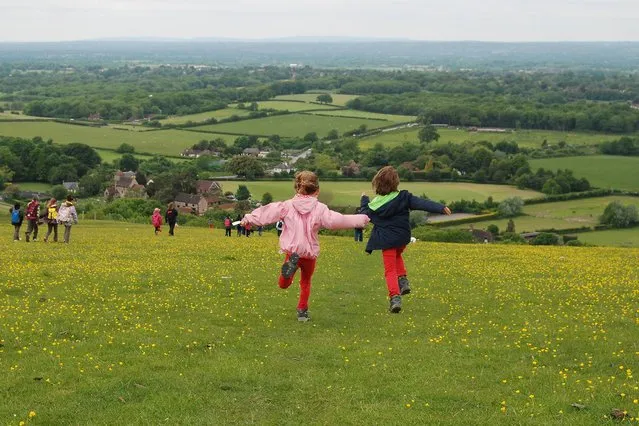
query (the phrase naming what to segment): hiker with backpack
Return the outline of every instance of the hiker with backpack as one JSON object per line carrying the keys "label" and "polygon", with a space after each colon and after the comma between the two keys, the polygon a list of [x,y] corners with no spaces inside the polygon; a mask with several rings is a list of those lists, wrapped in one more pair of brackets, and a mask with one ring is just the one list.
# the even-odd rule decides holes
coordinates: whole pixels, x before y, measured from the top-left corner
{"label": "hiker with backpack", "polygon": [[58,242],[58,223],[57,219],[58,213],[58,209],[57,202],[55,198],[51,198],[47,204],[44,214],[48,229],[43,242],[47,242],[50,235],[53,231],[54,237],[53,242]]}
{"label": "hiker with backpack", "polygon": [[232,231],[232,222],[229,216],[227,215],[224,220],[225,234],[225,236],[231,237]]}
{"label": "hiker with backpack", "polygon": [[27,226],[27,230],[25,234],[26,238],[26,243],[30,241],[31,234],[33,233],[33,242],[37,241],[38,231],[38,223],[40,212],[40,206],[38,196],[34,195],[31,201],[27,205],[26,212]]}
{"label": "hiker with backpack", "polygon": [[13,238],[14,242],[20,241],[20,228],[22,225],[24,218],[24,213],[20,209],[20,204],[16,202],[10,210],[11,219],[11,223],[14,227],[14,233]]}
{"label": "hiker with backpack", "polygon": [[78,220],[77,213],[73,202],[73,198],[70,194],[64,203],[60,207],[58,213],[57,219],[58,223],[63,224],[65,228],[64,237],[64,243],[69,243],[71,230],[72,225],[77,224]]}

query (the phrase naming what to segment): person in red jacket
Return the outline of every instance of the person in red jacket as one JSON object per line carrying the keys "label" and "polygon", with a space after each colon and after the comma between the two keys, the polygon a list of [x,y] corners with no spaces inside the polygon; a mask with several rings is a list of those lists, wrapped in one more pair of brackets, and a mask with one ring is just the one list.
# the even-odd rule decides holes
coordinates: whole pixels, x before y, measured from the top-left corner
{"label": "person in red jacket", "polygon": [[37,241],[38,231],[38,223],[40,212],[40,208],[38,196],[34,195],[31,201],[27,204],[26,211],[27,226],[27,230],[25,234],[26,238],[26,243],[30,241],[31,234],[33,233],[33,242]]}
{"label": "person in red jacket", "polygon": [[156,237],[161,231],[162,219],[159,208],[155,208],[152,217],[152,223],[155,229],[155,233]]}

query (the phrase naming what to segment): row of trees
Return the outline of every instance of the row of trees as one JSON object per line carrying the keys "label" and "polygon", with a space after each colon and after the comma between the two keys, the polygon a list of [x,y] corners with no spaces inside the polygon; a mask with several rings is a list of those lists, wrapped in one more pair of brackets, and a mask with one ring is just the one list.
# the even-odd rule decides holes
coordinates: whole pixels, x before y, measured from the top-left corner
{"label": "row of trees", "polygon": [[639,155],[639,138],[623,137],[618,140],[614,141],[610,141],[602,143],[599,148],[601,153],[611,155],[634,156]]}

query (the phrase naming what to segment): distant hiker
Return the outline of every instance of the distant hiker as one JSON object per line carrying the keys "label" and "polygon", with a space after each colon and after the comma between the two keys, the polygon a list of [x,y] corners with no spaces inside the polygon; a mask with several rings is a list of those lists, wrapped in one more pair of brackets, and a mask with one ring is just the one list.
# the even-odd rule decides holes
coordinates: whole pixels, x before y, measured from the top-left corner
{"label": "distant hiker", "polygon": [[58,209],[57,202],[55,198],[51,198],[46,205],[46,208],[44,214],[48,229],[43,242],[47,242],[50,235],[53,231],[53,241],[58,243],[58,219],[57,221],[58,213]]}
{"label": "distant hiker", "polygon": [[174,208],[174,203],[172,202],[168,204],[167,210],[165,213],[165,220],[167,224],[168,222],[169,228],[169,236],[174,236],[174,230],[177,220],[178,215],[178,211]]}
{"label": "distant hiker", "polygon": [[287,225],[279,240],[281,250],[287,255],[278,281],[279,288],[285,289],[291,286],[298,266],[301,270],[300,291],[299,302],[297,306],[297,315],[298,321],[306,321],[310,319],[308,312],[308,304],[311,287],[311,279],[315,269],[316,261],[320,251],[318,237],[318,233],[321,228],[334,229],[345,229],[365,226],[369,220],[366,215],[345,215],[332,211],[324,204],[318,201],[319,189],[319,182],[317,176],[308,170],[295,174],[295,186],[296,194],[292,199],[282,202],[274,202],[259,208],[244,217],[242,224],[251,224],[257,226],[265,226],[285,219]]}
{"label": "distant hiker", "polygon": [[441,204],[416,197],[406,190],[398,191],[400,181],[397,171],[391,166],[386,166],[379,170],[371,182],[377,196],[371,202],[366,194],[362,194],[360,210],[369,217],[374,226],[365,250],[370,254],[373,250],[381,250],[385,272],[385,278],[390,300],[389,312],[398,313],[402,310],[401,296],[411,292],[402,255],[411,238],[409,215],[410,210],[422,210],[450,215],[451,212],[449,208]]}
{"label": "distant hiker", "polygon": [[[354,240],[357,242],[362,242],[363,240],[363,228],[355,228],[354,231]],[[361,210],[362,209],[358,207],[355,212],[356,214],[360,214]]]}
{"label": "distant hiker", "polygon": [[27,204],[26,211],[27,226],[27,230],[25,234],[26,238],[26,242],[29,242],[31,234],[33,233],[33,242],[37,241],[38,231],[38,223],[40,212],[40,206],[38,196],[34,195],[31,201]]}
{"label": "distant hiker", "polygon": [[210,230],[214,229],[214,222],[212,218],[209,218],[208,221],[208,225]]}
{"label": "distant hiker", "polygon": [[237,225],[237,237],[241,236],[244,232],[244,228],[242,224],[240,223],[242,219],[242,218],[239,214],[236,219]]}
{"label": "distant hiker", "polygon": [[276,222],[275,229],[276,227],[278,237],[280,237],[282,233],[284,225],[284,222],[281,220],[280,220]]}
{"label": "distant hiker", "polygon": [[155,208],[151,219],[154,227],[154,232],[156,236],[160,233],[161,233],[161,228],[163,221],[162,222],[162,217],[160,212],[160,208]]}
{"label": "distant hiker", "polygon": [[260,236],[261,238],[263,231],[263,226],[258,226],[257,230],[258,232],[258,236]]}
{"label": "distant hiker", "polygon": [[250,237],[251,231],[251,225],[247,223],[247,224],[244,225],[243,229],[243,233],[246,237]]}
{"label": "distant hiker", "polygon": [[73,202],[73,197],[69,195],[64,203],[60,207],[58,212],[57,219],[58,223],[63,224],[65,228],[64,237],[64,243],[69,243],[70,239],[71,229],[72,225],[77,224],[78,220],[76,209]]}
{"label": "distant hiker", "polygon": [[22,225],[24,218],[24,213],[20,209],[21,205],[19,203],[15,203],[13,207],[8,211],[10,211],[11,223],[14,227],[14,233],[13,238],[14,242],[20,241],[20,228]]}
{"label": "distant hiker", "polygon": [[225,236],[231,237],[232,223],[232,222],[229,216],[227,215],[224,220],[225,234]]}

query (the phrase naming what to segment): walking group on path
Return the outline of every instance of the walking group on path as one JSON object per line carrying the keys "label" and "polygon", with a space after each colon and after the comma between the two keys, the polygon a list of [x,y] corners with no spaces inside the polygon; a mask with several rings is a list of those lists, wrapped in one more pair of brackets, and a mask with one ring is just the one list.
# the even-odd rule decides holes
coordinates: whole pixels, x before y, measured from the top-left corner
{"label": "walking group on path", "polygon": [[53,234],[53,242],[58,242],[58,225],[62,224],[64,228],[63,242],[69,244],[72,226],[78,223],[78,218],[73,198],[70,194],[59,206],[56,199],[52,198],[45,204],[45,208],[41,210],[41,206],[38,197],[34,196],[30,202],[26,205],[26,212],[21,209],[21,204],[16,202],[10,210],[11,223],[14,227],[14,233],[13,238],[14,242],[20,241],[20,231],[25,218],[27,222],[27,229],[25,233],[25,238],[26,242],[37,242],[40,223],[47,224],[47,231],[43,241],[48,243],[50,235]]}
{"label": "walking group on path", "polygon": [[[164,216],[164,220],[169,226],[169,236],[174,236],[174,233],[177,222],[178,212],[173,203],[172,202],[168,204],[167,209]],[[154,228],[154,232],[157,237],[162,231],[161,228],[164,222],[162,217],[160,208],[155,208],[151,220],[152,224]]]}
{"label": "walking group on path", "polygon": [[[244,216],[237,227],[264,226],[276,223],[281,251],[286,255],[278,281],[279,288],[285,289],[291,286],[297,269],[301,269],[300,295],[297,307],[297,317],[300,322],[310,320],[308,309],[312,277],[315,271],[316,261],[320,251],[318,235],[320,229],[343,229],[354,228],[361,231],[370,221],[374,225],[366,249],[369,254],[375,250],[381,250],[385,273],[385,280],[390,302],[389,311],[398,314],[402,308],[401,296],[409,294],[411,290],[402,255],[411,238],[409,216],[410,210],[420,210],[451,215],[449,208],[441,204],[414,196],[406,190],[399,191],[399,175],[393,167],[388,166],[379,170],[371,182],[377,196],[372,201],[365,193],[361,196],[359,214],[351,215],[344,215],[331,210],[317,199],[320,189],[318,177],[310,171],[298,172],[295,177],[295,195],[292,199],[263,206]],[[356,234],[355,241],[362,241],[364,232]]]}

